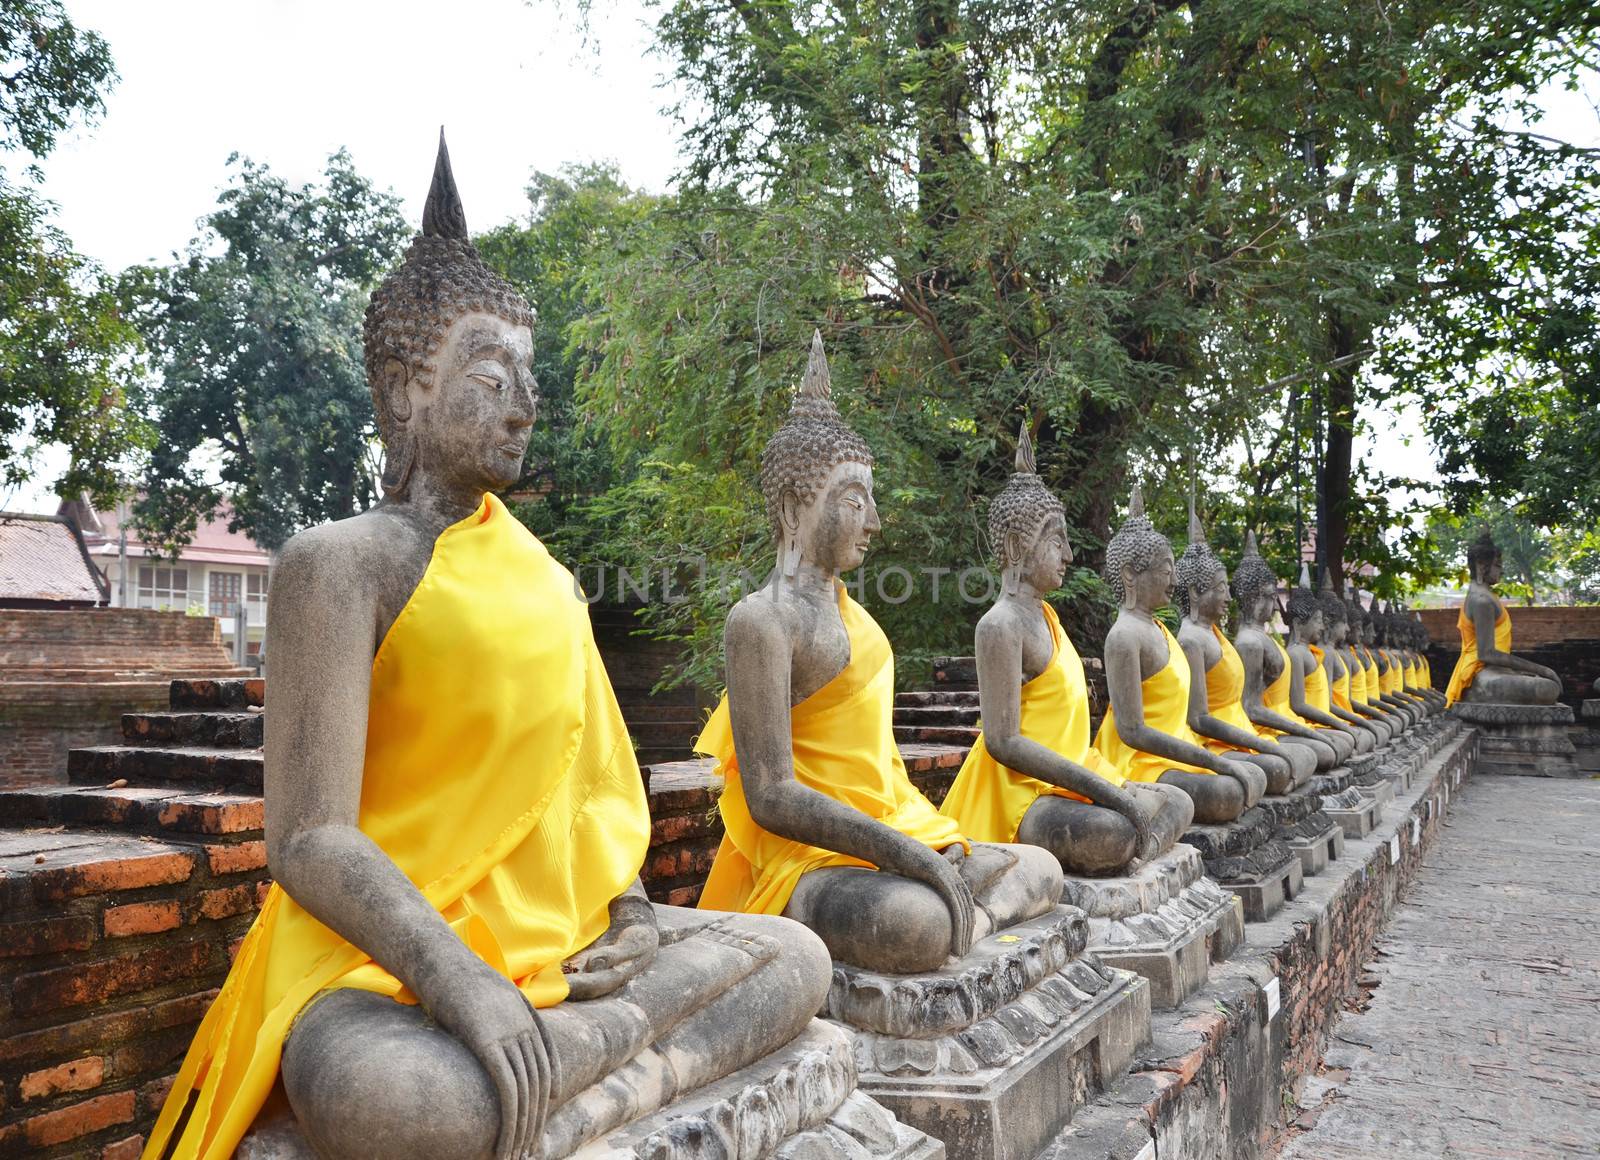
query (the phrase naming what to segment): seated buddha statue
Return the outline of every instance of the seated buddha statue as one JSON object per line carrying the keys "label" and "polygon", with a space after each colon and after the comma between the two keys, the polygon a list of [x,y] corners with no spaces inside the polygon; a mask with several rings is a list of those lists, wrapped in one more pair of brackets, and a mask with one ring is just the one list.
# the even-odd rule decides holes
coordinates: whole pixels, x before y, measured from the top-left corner
{"label": "seated buddha statue", "polygon": [[952,818],[937,811],[909,780],[893,735],[894,657],[884,632],[847,591],[838,576],[861,565],[880,524],[873,496],[872,452],[843,420],[831,399],[829,373],[819,334],[789,417],[768,441],[761,459],[761,484],[777,548],[777,566],[765,584],[733,607],[725,625],[727,691],[696,744],[699,751],[715,757],[725,784],[719,806],[726,829],[699,905],[795,918],[819,934],[835,960],[871,971],[903,974],[933,971],[994,931],[1043,914],[1057,905],[1062,891],[1061,864],[1041,846],[971,843]]}
{"label": "seated buddha statue", "polygon": [[1419,613],[1413,610],[1410,614],[1406,640],[1409,654],[1414,659],[1414,679],[1411,690],[1426,701],[1433,712],[1441,711],[1446,706],[1444,694],[1434,687],[1427,651],[1431,642],[1429,632]]}
{"label": "seated buddha statue", "polygon": [[147,1146],[146,1156],[231,1156],[259,1119],[273,1136],[286,1126],[320,1158],[558,1157],[786,1044],[807,1026],[827,991],[830,966],[823,946],[798,923],[652,907],[638,881],[651,825],[640,772],[572,576],[493,494],[518,480],[536,409],[531,308],[486,266],[470,242],[442,138],[420,236],[374,294],[365,319],[366,370],[387,455],[381,502],[365,513],[299,533],[284,546],[271,586],[271,697],[265,743],[265,837],[273,884],[187,1054]]}
{"label": "seated buddha statue", "polygon": [[1370,751],[1374,744],[1372,735],[1343,722],[1331,712],[1331,694],[1321,641],[1323,629],[1323,611],[1303,566],[1300,586],[1290,592],[1287,610],[1289,639],[1286,649],[1289,659],[1289,705],[1300,718],[1310,725],[1339,752],[1342,763],[1354,753]]}
{"label": "seated buddha statue", "polygon": [[1393,677],[1388,674],[1389,660],[1379,646],[1380,626],[1383,615],[1380,602],[1374,599],[1371,608],[1366,611],[1361,627],[1360,649],[1358,655],[1366,670],[1368,704],[1388,714],[1391,722],[1398,732],[1403,732],[1413,724],[1413,715],[1392,696]]}
{"label": "seated buddha statue", "polygon": [[[1392,735],[1388,728],[1358,708],[1359,703],[1353,692],[1359,667],[1344,647],[1349,632],[1349,615],[1345,603],[1332,588],[1330,577],[1325,572],[1323,588],[1316,594],[1323,613],[1323,663],[1327,676],[1330,713],[1360,733],[1364,732],[1370,735],[1369,749],[1386,744]],[[1365,683],[1364,670],[1360,670],[1362,687]]]}
{"label": "seated buddha statue", "polygon": [[1388,608],[1385,641],[1394,673],[1393,682],[1395,695],[1414,712],[1418,720],[1431,713],[1431,707],[1418,685],[1420,678],[1417,672],[1416,655],[1412,648],[1413,621],[1399,602],[1391,600]]}
{"label": "seated buddha statue", "polygon": [[1133,782],[1171,784],[1188,794],[1194,802],[1194,821],[1205,824],[1230,823],[1255,804],[1266,790],[1267,780],[1262,768],[1237,757],[1208,749],[1190,727],[1192,676],[1190,663],[1179,643],[1154,614],[1170,600],[1176,573],[1171,545],[1144,514],[1141,488],[1135,483],[1127,518],[1108,543],[1104,573],[1121,608],[1106,640],[1104,657],[1110,704],[1097,735],[1096,747],[1121,775]]}
{"label": "seated buddha statue", "polygon": [[1315,755],[1317,770],[1330,770],[1342,759],[1331,741],[1296,713],[1290,703],[1292,668],[1288,654],[1271,630],[1270,622],[1278,609],[1278,579],[1260,553],[1254,530],[1247,533],[1245,549],[1234,575],[1234,592],[1240,608],[1240,620],[1234,643],[1244,671],[1244,688],[1240,697],[1247,717],[1260,732],[1277,740],[1285,749],[1302,748]]}
{"label": "seated buddha statue", "polygon": [[1373,629],[1373,654],[1378,665],[1380,696],[1384,703],[1394,708],[1410,727],[1421,719],[1422,714],[1419,702],[1403,692],[1402,657],[1394,642],[1395,620],[1392,610],[1375,601],[1371,621]]}
{"label": "seated buddha statue", "polygon": [[1345,601],[1347,616],[1347,634],[1341,654],[1351,670],[1350,694],[1352,709],[1387,732],[1387,740],[1393,740],[1408,724],[1395,708],[1384,702],[1381,696],[1380,676],[1375,659],[1365,645],[1364,637],[1370,625],[1371,615],[1361,602],[1359,592],[1352,586]]}
{"label": "seated buddha statue", "polygon": [[1150,859],[1169,850],[1192,821],[1193,805],[1187,794],[1170,784],[1129,782],[1090,744],[1089,705],[1083,662],[1044,595],[1060,587],[1073,556],[1061,504],[1037,475],[1026,423],[1019,436],[1015,472],[991,504],[988,517],[989,537],[1002,571],[1001,595],[976,625],[975,646],[982,728],[941,808],[971,840],[1026,843],[1049,849],[1069,875],[1125,874],[1136,857]]}
{"label": "seated buddha statue", "polygon": [[1191,693],[1189,724],[1210,751],[1258,765],[1266,775],[1268,793],[1281,795],[1306,784],[1317,769],[1317,756],[1307,747],[1284,746],[1250,720],[1242,701],[1245,682],[1244,665],[1235,647],[1222,632],[1220,622],[1230,601],[1229,579],[1225,565],[1213,554],[1191,501],[1188,545],[1177,561],[1175,590],[1183,617],[1177,637],[1193,672],[1204,672],[1204,688],[1195,680]]}

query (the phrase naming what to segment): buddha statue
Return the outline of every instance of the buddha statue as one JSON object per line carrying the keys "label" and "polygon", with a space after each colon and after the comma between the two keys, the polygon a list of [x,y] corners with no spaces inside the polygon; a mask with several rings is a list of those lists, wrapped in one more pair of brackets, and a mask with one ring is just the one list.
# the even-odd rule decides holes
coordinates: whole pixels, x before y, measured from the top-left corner
{"label": "buddha statue", "polygon": [[1180,644],[1154,614],[1170,600],[1176,573],[1172,547],[1145,516],[1141,490],[1136,482],[1131,497],[1128,516],[1107,547],[1104,575],[1121,607],[1106,639],[1104,657],[1110,704],[1097,735],[1096,746],[1122,776],[1134,782],[1167,784],[1181,789],[1194,800],[1194,821],[1207,825],[1234,821],[1266,792],[1267,776],[1256,764],[1208,749],[1190,727],[1192,677],[1190,664]]}
{"label": "buddha statue", "polygon": [[1386,733],[1385,743],[1392,740],[1404,729],[1406,722],[1393,707],[1386,704],[1381,698],[1380,677],[1375,659],[1365,645],[1363,638],[1370,625],[1371,615],[1361,602],[1359,592],[1352,586],[1345,601],[1347,616],[1347,633],[1341,655],[1351,671],[1350,694],[1352,709]]}
{"label": "buddha statue", "polygon": [[1402,656],[1395,644],[1395,617],[1391,609],[1375,602],[1372,618],[1373,634],[1373,652],[1378,665],[1380,694],[1383,701],[1394,709],[1406,720],[1408,728],[1417,724],[1422,716],[1418,701],[1403,692]]}
{"label": "buddha statue", "polygon": [[818,334],[791,413],[763,449],[760,479],[777,548],[777,566],[765,584],[733,607],[726,621],[727,691],[697,743],[697,750],[715,757],[726,784],[719,804],[726,831],[701,898],[702,907],[791,916],[817,933],[835,960],[871,971],[908,974],[933,971],[967,954],[977,939],[1056,908],[1062,891],[1061,863],[1043,846],[970,842],[953,818],[938,812],[909,780],[893,736],[894,658],[885,634],[840,582],[840,574],[859,567],[880,524],[873,496],[873,455],[865,442],[842,420],[831,398],[829,370]]}
{"label": "buddha statue", "polygon": [[1413,622],[1403,605],[1392,599],[1388,609],[1386,640],[1395,673],[1394,682],[1396,696],[1412,709],[1419,722],[1431,713],[1432,708],[1420,690],[1416,654],[1413,648]]}
{"label": "buddha statue", "polygon": [[1264,734],[1274,737],[1283,748],[1304,748],[1315,756],[1317,769],[1324,772],[1334,767],[1341,758],[1333,743],[1296,714],[1290,703],[1291,665],[1288,653],[1271,631],[1270,622],[1278,609],[1278,579],[1259,551],[1254,531],[1247,533],[1245,550],[1233,577],[1234,591],[1240,610],[1240,621],[1234,644],[1244,669],[1244,687],[1241,698],[1248,719]]}
{"label": "buddha statue", "polygon": [[1280,796],[1306,784],[1316,770],[1317,756],[1306,747],[1283,746],[1249,719],[1242,700],[1245,684],[1244,665],[1235,647],[1224,635],[1219,623],[1230,601],[1228,570],[1212,552],[1191,501],[1189,516],[1189,542],[1176,564],[1176,594],[1183,617],[1177,637],[1193,672],[1204,673],[1204,689],[1197,680],[1191,693],[1189,725],[1210,751],[1258,765],[1266,776],[1267,793]]}
{"label": "buddha statue", "polygon": [[1331,695],[1321,642],[1324,626],[1322,605],[1310,587],[1309,575],[1303,565],[1300,586],[1291,591],[1288,602],[1289,641],[1286,649],[1289,659],[1289,704],[1293,711],[1334,747],[1342,764],[1353,754],[1369,752],[1374,744],[1372,735],[1343,722],[1331,712]]}
{"label": "buddha statue", "polygon": [[1413,724],[1413,716],[1392,696],[1393,678],[1389,673],[1389,661],[1379,644],[1384,613],[1380,602],[1375,599],[1363,619],[1359,658],[1365,666],[1368,701],[1370,705],[1387,713],[1399,733],[1404,733]]}
{"label": "buddha statue", "polygon": [[824,946],[805,927],[779,918],[709,914],[650,905],[639,879],[651,825],[639,768],[572,576],[493,494],[518,480],[537,405],[530,306],[485,265],[472,245],[442,137],[420,236],[373,296],[365,321],[366,368],[387,456],[382,501],[368,512],[297,534],[285,545],[272,582],[270,713],[265,738],[265,836],[273,885],[189,1051],[148,1143],[146,1156],[285,1155],[267,1134],[297,1156],[399,1158],[565,1156],[733,1072],[748,1068],[801,1035],[834,1034],[812,1018],[828,990],[830,966]]}
{"label": "buddha statue", "polygon": [[[1323,612],[1323,662],[1328,683],[1329,701],[1328,711],[1360,734],[1364,732],[1370,736],[1365,752],[1388,743],[1392,735],[1386,727],[1358,710],[1352,692],[1356,669],[1354,659],[1345,649],[1349,628],[1349,612],[1344,602],[1332,588],[1330,577],[1325,572],[1323,586],[1316,596]],[[1364,687],[1364,671],[1360,682]]]}
{"label": "buddha statue", "polygon": [[1421,619],[1419,612],[1412,611],[1410,615],[1409,647],[1415,659],[1415,691],[1428,702],[1433,712],[1437,713],[1446,707],[1445,695],[1434,686],[1429,658],[1427,654],[1431,641],[1429,630]]}
{"label": "buddha statue", "polygon": [[1193,819],[1193,801],[1172,784],[1128,782],[1090,743],[1088,694],[1082,661],[1045,595],[1059,587],[1073,558],[1062,505],[1037,475],[1026,423],[1019,436],[1014,473],[990,506],[987,530],[1002,573],[1001,594],[976,627],[975,646],[982,728],[941,808],[971,840],[1029,843],[1051,851],[1068,875],[1126,874],[1135,858],[1148,860],[1168,851]]}

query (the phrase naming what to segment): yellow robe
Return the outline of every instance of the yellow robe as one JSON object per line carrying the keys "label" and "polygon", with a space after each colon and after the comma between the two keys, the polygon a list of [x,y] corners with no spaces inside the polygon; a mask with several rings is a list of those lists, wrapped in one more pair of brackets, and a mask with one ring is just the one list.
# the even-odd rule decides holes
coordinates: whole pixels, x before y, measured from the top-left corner
{"label": "yellow robe", "polygon": [[1381,675],[1374,654],[1364,646],[1362,656],[1365,672],[1368,697],[1369,703],[1380,701],[1383,690]]}
{"label": "yellow robe", "polygon": [[1349,697],[1352,709],[1359,705],[1369,704],[1369,700],[1366,670],[1362,661],[1359,648],[1351,648],[1350,653],[1353,663],[1347,667],[1349,682]]}
{"label": "yellow robe", "polygon": [[1347,665],[1339,678],[1329,682],[1331,704],[1348,712],[1353,711],[1351,698],[1352,680],[1351,668]]}
{"label": "yellow robe", "polygon": [[[639,768],[572,577],[493,495],[486,495],[477,512],[441,533],[423,578],[390,629],[373,660],[358,826],[385,851],[468,945],[540,1007],[556,1005],[568,994],[560,963],[605,931],[610,902],[637,877],[647,848],[651,822]],[[307,1002],[324,989],[351,987],[416,1002],[399,981],[273,886],[241,946],[224,986],[202,1022],[146,1147],[146,1158],[160,1157],[192,1091],[199,1095],[174,1156],[218,1160],[231,1155],[274,1084],[290,1024]]]}
{"label": "yellow robe", "polygon": [[[1165,626],[1156,621],[1166,641],[1169,656],[1164,666],[1142,682],[1141,691],[1145,723],[1155,729],[1197,746],[1203,744],[1188,726],[1187,718],[1191,673],[1185,654]],[[1128,780],[1153,783],[1169,770],[1210,775],[1214,771],[1135,749],[1125,744],[1117,734],[1113,709],[1108,708],[1096,738],[1096,748]]]}
{"label": "yellow robe", "polygon": [[[1263,704],[1269,710],[1292,721],[1307,725],[1311,724],[1294,711],[1290,697],[1292,674],[1292,663],[1284,646],[1274,637],[1267,637],[1280,654],[1282,666],[1278,677],[1263,689]],[[1270,729],[1263,731],[1274,737],[1283,735],[1281,730]]]}
{"label": "yellow robe", "polygon": [[[1089,707],[1083,663],[1052,607],[1040,602],[1055,646],[1051,662],[1038,675],[1021,685],[1019,733],[1102,777],[1120,788],[1127,780],[1089,744]],[[990,755],[981,732],[939,810],[952,819],[970,840],[1013,843],[1022,818],[1040,795],[1054,795],[1087,802],[1085,797],[1004,766]]]}
{"label": "yellow robe", "polygon": [[[1211,628],[1221,648],[1221,659],[1205,673],[1208,714],[1248,733],[1263,737],[1272,735],[1259,729],[1249,718],[1242,703],[1242,693],[1244,686],[1244,667],[1238,652],[1216,625]],[[1210,751],[1220,753],[1238,748],[1229,743],[1212,739],[1205,739],[1204,744]]]}
{"label": "yellow robe", "polygon": [[[1304,677],[1304,694],[1307,705],[1324,713],[1331,713],[1330,683],[1324,661],[1324,651],[1315,645],[1307,645],[1316,662]],[[1313,727],[1327,728],[1319,722],[1312,722]]]}
{"label": "yellow robe", "polygon": [[[966,842],[955,821],[939,813],[909,780],[893,736],[894,657],[881,627],[839,584],[839,611],[850,642],[850,661],[838,675],[791,710],[791,741],[796,780],[937,850]],[[754,823],[742,787],[725,694],[694,746],[698,752],[715,757],[725,785],[718,804],[726,830],[698,905],[707,909],[781,915],[803,873],[824,867],[869,865],[860,859],[776,835]]]}

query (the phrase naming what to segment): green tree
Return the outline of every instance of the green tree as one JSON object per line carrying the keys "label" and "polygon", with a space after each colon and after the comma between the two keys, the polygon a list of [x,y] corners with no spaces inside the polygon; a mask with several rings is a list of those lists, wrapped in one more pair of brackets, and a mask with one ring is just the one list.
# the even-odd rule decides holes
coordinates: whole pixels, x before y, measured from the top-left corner
{"label": "green tree", "polygon": [[198,523],[225,497],[233,508],[232,527],[273,548],[305,526],[350,515],[376,501],[381,470],[375,454],[375,426],[363,366],[361,325],[370,289],[397,258],[409,231],[394,194],[376,190],[342,149],[329,159],[322,182],[293,187],[261,165],[234,157],[231,182],[186,254],[169,267],[136,267],[125,273],[125,295],[136,304],[139,326],[161,365],[153,406],[159,438],[150,459],[136,516],[145,534],[174,551],[191,537]]}
{"label": "green tree", "polygon": [[[679,190],[594,277],[596,310],[573,333],[601,357],[580,372],[579,394],[618,452],[668,464],[660,502],[694,504],[696,494],[737,496],[738,517],[694,524],[662,515],[624,548],[644,558],[692,549],[757,562],[765,548],[752,481],[759,446],[781,417],[811,326],[821,325],[834,357],[840,406],[878,448],[886,534],[874,564],[965,566],[983,560],[982,507],[1003,476],[1018,418],[1032,424],[1044,474],[1064,499],[1084,564],[1094,566],[1132,472],[1142,476],[1181,540],[1181,496],[1197,473],[1204,507],[1225,511],[1235,463],[1246,461],[1244,523],[1265,531],[1292,570],[1299,556],[1284,514],[1314,512],[1335,570],[1352,543],[1363,556],[1392,556],[1379,473],[1350,462],[1353,438],[1373,391],[1366,360],[1379,340],[1398,331],[1437,266],[1438,191],[1457,155],[1437,121],[1592,58],[1595,14],[1584,4],[1296,1],[1268,6],[1108,0],[1067,7],[921,0],[795,6],[685,2],[659,4],[658,40],[686,95],[680,109],[691,157]],[[878,609],[898,649],[913,656],[968,646],[971,609],[934,606],[926,590],[908,604]],[[712,606],[657,610],[662,628],[712,650],[721,618]],[[1076,602],[1068,623],[1092,649],[1107,610]]]}
{"label": "green tree", "polygon": [[[59,442],[71,453],[70,469],[55,484],[64,496],[87,490],[104,502],[119,494],[129,458],[149,443],[150,432],[138,412],[139,346],[137,334],[123,319],[116,296],[97,267],[75,252],[69,239],[48,221],[51,207],[31,189],[0,176],[0,484],[12,487],[33,478],[39,446]],[[59,3],[35,0],[0,0],[0,152],[43,158],[70,124],[102,112],[105,92],[116,79],[108,47],[102,38],[73,24]]]}

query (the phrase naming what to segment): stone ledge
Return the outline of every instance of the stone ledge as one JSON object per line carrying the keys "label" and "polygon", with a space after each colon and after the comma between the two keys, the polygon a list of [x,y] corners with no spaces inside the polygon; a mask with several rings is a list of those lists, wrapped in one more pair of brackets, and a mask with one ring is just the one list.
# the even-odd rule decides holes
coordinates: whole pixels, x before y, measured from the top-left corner
{"label": "stone ledge", "polygon": [[1564,725],[1573,723],[1575,719],[1572,708],[1566,704],[1542,705],[1522,705],[1464,701],[1457,701],[1453,708],[1456,715],[1465,722],[1490,726],[1521,725]]}
{"label": "stone ledge", "polygon": [[[1477,754],[1476,732],[1463,730],[1451,736],[1420,768],[1412,791],[1399,795],[1381,825],[1365,838],[1348,842],[1343,856],[1270,919],[1247,927],[1246,941],[1226,964],[1213,964],[1209,982],[1175,1010],[1152,1015],[1152,1044],[1107,1096],[1083,1109],[1040,1160],[1125,1160],[1158,1153],[1162,1160],[1259,1160],[1268,1135],[1282,1123],[1295,1084],[1316,1068],[1343,997],[1353,989],[1375,940],[1438,835],[1447,802],[1453,801],[1474,770]],[[1269,1016],[1268,987],[1276,980],[1276,1010]]]}

